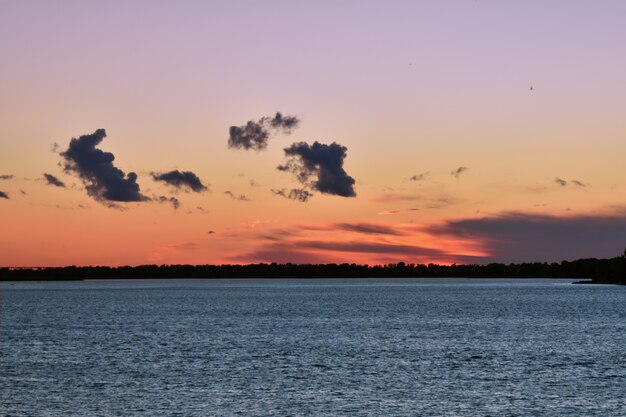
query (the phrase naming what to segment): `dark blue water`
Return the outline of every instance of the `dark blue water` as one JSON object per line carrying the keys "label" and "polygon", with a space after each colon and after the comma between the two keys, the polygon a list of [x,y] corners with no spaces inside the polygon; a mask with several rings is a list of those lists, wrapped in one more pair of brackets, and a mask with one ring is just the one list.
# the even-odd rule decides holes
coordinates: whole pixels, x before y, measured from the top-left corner
{"label": "dark blue water", "polygon": [[577,286],[563,280],[386,280],[340,280],[98,281],[51,283],[0,283],[0,416],[509,416],[626,416],[626,286]]}

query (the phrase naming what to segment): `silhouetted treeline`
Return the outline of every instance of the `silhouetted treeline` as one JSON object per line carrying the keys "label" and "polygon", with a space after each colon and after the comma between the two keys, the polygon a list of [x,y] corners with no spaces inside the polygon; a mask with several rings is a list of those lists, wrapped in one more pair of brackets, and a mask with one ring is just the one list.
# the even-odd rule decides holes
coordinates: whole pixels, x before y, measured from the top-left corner
{"label": "silhouetted treeline", "polygon": [[284,264],[214,265],[155,265],[111,267],[104,266],[43,268],[0,268],[0,280],[64,280],[107,279],[212,278],[392,278],[400,277],[435,278],[442,277],[495,278],[565,278],[588,279],[593,278],[593,282],[626,284],[626,258],[623,256],[611,259],[583,259],[558,263],[532,263],[510,264],[494,263],[483,265],[474,264],[466,265],[407,264],[403,263],[373,266],[353,264]]}

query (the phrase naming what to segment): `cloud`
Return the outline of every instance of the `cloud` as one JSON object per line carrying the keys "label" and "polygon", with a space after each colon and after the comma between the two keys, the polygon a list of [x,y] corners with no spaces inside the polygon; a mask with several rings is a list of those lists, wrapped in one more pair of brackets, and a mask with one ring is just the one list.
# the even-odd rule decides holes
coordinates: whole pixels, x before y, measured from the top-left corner
{"label": "cloud", "polygon": [[266,121],[269,121],[270,126],[274,129],[278,129],[283,131],[285,133],[291,133],[291,131],[297,127],[299,123],[299,119],[295,116],[284,116],[278,111],[273,118],[265,118]]}
{"label": "cloud", "polygon": [[46,181],[47,186],[48,185],[52,185],[57,187],[66,188],[66,186],[63,182],[53,175],[52,174],[44,173],[43,175]]}
{"label": "cloud", "polygon": [[398,214],[401,212],[398,210],[388,210],[380,212],[376,213],[379,215],[393,215]]}
{"label": "cloud", "polygon": [[389,235],[401,235],[405,234],[398,230],[388,226],[384,225],[368,223],[338,223],[334,225],[335,230],[336,229],[355,232],[365,234],[373,234],[380,235],[378,234]]}
{"label": "cloud", "polygon": [[242,194],[238,195],[236,195],[232,192],[228,190],[223,193],[227,195],[228,195],[233,199],[240,201],[243,201],[248,202],[252,200],[246,196]]}
{"label": "cloud", "polygon": [[6,193],[2,191],[0,191],[0,198],[6,199],[10,199],[9,195]]}
{"label": "cloud", "polygon": [[209,234],[215,234],[215,231],[211,230],[210,230],[206,233]]}
{"label": "cloud", "polygon": [[416,174],[409,178],[410,181],[413,181],[418,182],[423,180],[428,176],[429,172],[423,172],[425,173]]}
{"label": "cloud", "polygon": [[8,175],[4,174],[6,175],[0,175],[0,180],[10,180],[14,178],[14,175]]}
{"label": "cloud", "polygon": [[343,168],[344,160],[347,154],[347,148],[334,142],[329,145],[316,142],[311,145],[304,142],[295,143],[284,149],[287,161],[284,165],[277,166],[279,170],[291,172],[295,174],[299,182],[308,187],[321,193],[346,197],[356,197],[354,188],[355,180],[347,174]]}
{"label": "cloud", "polygon": [[626,240],[626,209],[605,215],[597,215],[593,214],[561,217],[557,216],[522,213],[506,213],[494,216],[472,219],[451,220],[425,229],[435,237],[449,236],[473,242],[480,242],[492,255],[485,257],[485,261],[504,262],[556,261],[570,259],[597,257],[611,257],[622,251]]}
{"label": "cloud", "polygon": [[450,172],[450,176],[451,175],[458,179],[462,173],[466,172],[468,169],[467,167],[463,166],[460,167]]}
{"label": "cloud", "polygon": [[151,175],[155,181],[161,181],[177,189],[187,189],[197,193],[205,191],[209,188],[204,185],[196,174],[190,171],[185,171],[173,170],[165,173],[158,173],[152,172]]}
{"label": "cloud", "polygon": [[[568,181],[557,176],[554,180],[555,183],[562,187],[564,187],[568,185]],[[577,187],[585,187],[588,185],[579,180],[570,180],[569,183],[572,184]]]}
{"label": "cloud", "polygon": [[296,188],[292,189],[287,192],[287,190],[283,188],[284,189],[276,190],[272,189],[271,192],[279,196],[290,199],[295,200],[302,202],[306,202],[314,195],[305,189],[300,189]]}
{"label": "cloud", "polygon": [[[422,201],[425,208],[436,209],[444,208],[456,204],[463,202],[463,199],[458,198],[444,194],[442,194],[431,196],[426,195],[404,194],[391,193],[389,194],[384,194],[377,197],[372,200],[373,202],[382,203],[409,201]],[[410,209],[413,211],[419,210],[415,208]]]}
{"label": "cloud", "polygon": [[284,116],[278,111],[274,117],[263,117],[257,121],[248,121],[244,126],[230,126],[229,131],[228,147],[248,150],[251,149],[259,151],[266,148],[271,133],[282,132],[289,135],[298,125],[300,120],[295,116]]}
{"label": "cloud", "polygon": [[126,173],[112,165],[115,158],[113,154],[96,148],[106,136],[105,129],[98,129],[93,134],[83,135],[78,138],[71,139],[68,149],[60,154],[65,160],[64,168],[67,173],[76,173],[82,181],[89,195],[96,200],[104,203],[115,202],[136,202],[150,200],[140,192],[140,188],[136,181],[138,176],[133,172]]}
{"label": "cloud", "polygon": [[173,197],[159,196],[154,198],[154,200],[160,203],[170,203],[176,211],[180,206],[180,202],[177,198]]}

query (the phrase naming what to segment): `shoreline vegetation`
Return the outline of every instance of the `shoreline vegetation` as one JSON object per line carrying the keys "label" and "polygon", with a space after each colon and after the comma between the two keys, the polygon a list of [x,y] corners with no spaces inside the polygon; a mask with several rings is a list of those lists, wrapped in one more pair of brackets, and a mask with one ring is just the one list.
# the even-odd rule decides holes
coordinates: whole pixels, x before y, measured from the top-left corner
{"label": "shoreline vegetation", "polygon": [[458,265],[414,264],[401,262],[396,264],[379,265],[339,264],[290,264],[265,263],[241,265],[232,264],[218,265],[151,265],[111,267],[107,266],[27,267],[0,267],[0,281],[47,281],[101,279],[210,279],[237,278],[558,278],[581,279],[580,284],[611,284],[626,285],[626,250],[623,256],[607,259],[590,258],[556,263],[531,263],[505,264],[501,263]]}

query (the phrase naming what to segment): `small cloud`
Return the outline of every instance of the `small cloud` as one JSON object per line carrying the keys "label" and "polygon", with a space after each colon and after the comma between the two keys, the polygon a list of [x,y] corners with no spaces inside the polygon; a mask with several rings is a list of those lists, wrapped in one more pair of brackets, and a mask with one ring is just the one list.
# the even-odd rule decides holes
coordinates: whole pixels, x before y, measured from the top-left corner
{"label": "small cloud", "polygon": [[24,195],[28,194],[23,190],[20,189],[20,193],[23,195]]}
{"label": "small cloud", "polygon": [[425,179],[429,174],[429,172],[425,172],[423,173],[417,174],[410,177],[409,180],[412,181],[419,182]]}
{"label": "small cloud", "polygon": [[555,178],[554,182],[559,185],[559,186],[564,187],[567,185],[567,181],[557,177],[558,178]]}
{"label": "small cloud", "polygon": [[214,230],[210,230],[206,233],[210,235],[212,234],[215,234],[215,231]]}
{"label": "small cloud", "polygon": [[252,200],[246,196],[242,194],[238,195],[236,195],[232,192],[228,190],[223,193],[229,196],[233,199],[239,201],[243,201],[248,202]]}
{"label": "small cloud", "polygon": [[254,179],[250,179],[249,182],[250,186],[253,187],[258,187],[259,185]]}
{"label": "small cloud", "polygon": [[165,173],[158,173],[152,172],[151,175],[154,180],[163,182],[179,190],[184,189],[190,190],[194,192],[201,192],[205,191],[209,188],[204,185],[196,174],[190,171],[185,171],[173,170]]}
{"label": "small cloud", "polygon": [[458,179],[462,173],[466,172],[468,169],[467,167],[463,166],[460,167],[450,172],[450,176],[451,175]]}
{"label": "small cloud", "polygon": [[277,170],[292,172],[305,187],[318,191],[323,194],[337,195],[344,197],[356,197],[354,188],[355,180],[347,174],[343,167],[344,160],[347,155],[347,148],[334,142],[329,145],[316,142],[311,145],[304,142],[295,143],[284,149],[287,161],[284,165],[278,166]]}
{"label": "small cloud", "polygon": [[115,158],[113,154],[96,148],[106,136],[105,129],[98,129],[93,133],[71,139],[68,149],[60,153],[65,162],[64,170],[69,173],[75,173],[82,181],[90,197],[111,207],[116,207],[110,202],[137,202],[150,200],[140,192],[140,188],[137,182],[137,175],[133,172],[125,173],[113,165]]}
{"label": "small cloud", "polygon": [[66,188],[66,186],[63,182],[53,175],[52,174],[44,173],[43,175],[47,185],[52,185],[57,187]]}
{"label": "small cloud", "polygon": [[308,191],[304,189],[299,189],[295,188],[288,191],[284,188],[279,190],[272,190],[270,191],[276,195],[281,196],[285,198],[294,200],[302,202],[306,202],[310,199],[313,194]]}
{"label": "small cloud", "polygon": [[174,197],[159,196],[154,198],[154,200],[160,203],[170,203],[176,211],[180,206],[180,203],[178,199]]}
{"label": "small cloud", "polygon": [[404,235],[400,231],[388,226],[378,224],[364,223],[339,223],[334,225],[334,228],[341,230],[355,232],[363,234],[386,235]]}
{"label": "small cloud", "polygon": [[8,175],[4,174],[6,175],[0,175],[0,180],[10,180],[14,178],[14,175]]}
{"label": "small cloud", "polygon": [[380,215],[393,215],[398,214],[401,212],[398,210],[389,210],[387,211],[383,211],[376,214]]}
{"label": "small cloud", "polygon": [[0,191],[0,198],[6,199],[10,199],[9,195],[6,193],[2,191]]}
{"label": "small cloud", "polygon": [[578,180],[571,180],[571,183],[578,187],[587,187],[587,184],[584,183]]}
{"label": "small cloud", "polygon": [[274,117],[263,117],[257,121],[248,121],[244,126],[231,126],[229,129],[229,135],[228,144],[229,148],[235,148],[248,150],[251,149],[259,151],[266,148],[270,135],[273,133],[281,131],[286,134],[290,134],[299,124],[299,119],[295,116],[284,116],[278,111]]}

